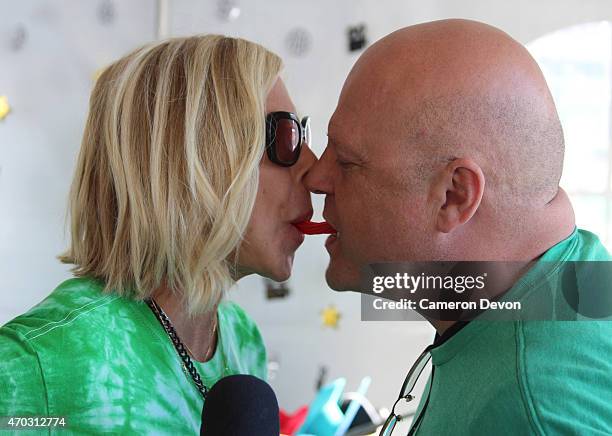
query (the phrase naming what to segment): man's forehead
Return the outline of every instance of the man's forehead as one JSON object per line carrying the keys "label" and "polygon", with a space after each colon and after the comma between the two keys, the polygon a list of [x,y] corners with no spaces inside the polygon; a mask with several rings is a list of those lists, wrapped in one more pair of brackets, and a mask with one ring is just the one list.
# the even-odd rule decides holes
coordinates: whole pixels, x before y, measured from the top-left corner
{"label": "man's forehead", "polygon": [[328,127],[328,136],[330,144],[338,151],[346,151],[359,152],[363,146],[362,122],[359,120],[359,116],[354,112],[350,112],[346,113],[337,108],[330,120]]}
{"label": "man's forehead", "polygon": [[385,114],[387,109],[378,105],[371,105],[366,102],[362,103],[357,100],[348,98],[346,99],[341,99],[328,124],[328,135],[331,142],[338,147],[347,147],[356,152],[371,152],[370,148],[376,146],[388,133],[389,124]]}

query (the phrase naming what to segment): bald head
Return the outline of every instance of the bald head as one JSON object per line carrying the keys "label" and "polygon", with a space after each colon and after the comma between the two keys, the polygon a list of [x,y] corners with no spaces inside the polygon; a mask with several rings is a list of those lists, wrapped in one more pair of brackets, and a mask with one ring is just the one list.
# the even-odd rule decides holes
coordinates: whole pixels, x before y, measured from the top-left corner
{"label": "bald head", "polygon": [[362,55],[347,78],[336,109],[328,125],[328,144],[321,158],[309,171],[306,183],[310,191],[326,194],[324,216],[339,232],[326,244],[331,260],[325,276],[332,289],[358,289],[363,268],[372,263],[385,262],[448,260],[532,260],[572,232],[574,223],[571,205],[558,185],[563,161],[563,135],[554,104],[540,69],[524,47],[499,30],[483,24],[464,20],[446,20],[413,26],[397,31],[377,42]]}
{"label": "bald head", "polygon": [[[413,185],[424,184],[435,172],[435,168],[457,157],[467,157],[474,160],[482,169],[487,183],[486,199],[497,208],[545,204],[555,196],[562,170],[564,142],[562,130],[553,100],[540,69],[525,48],[499,29],[478,22],[463,20],[442,20],[408,27],[392,33],[369,48],[361,57],[351,72],[342,91],[339,107],[355,112],[367,110],[369,117],[385,136],[385,143],[395,144],[400,159],[404,150],[416,164],[403,176]],[[337,117],[341,122],[344,114],[338,113]]]}

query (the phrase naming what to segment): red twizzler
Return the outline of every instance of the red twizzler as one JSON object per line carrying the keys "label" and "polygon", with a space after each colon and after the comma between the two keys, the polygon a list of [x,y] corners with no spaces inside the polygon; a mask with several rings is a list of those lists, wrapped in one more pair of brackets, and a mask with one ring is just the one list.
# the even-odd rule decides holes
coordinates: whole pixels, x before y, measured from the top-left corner
{"label": "red twizzler", "polygon": [[300,223],[294,224],[302,233],[310,235],[321,234],[333,234],[338,232],[327,222],[318,223],[310,221],[306,221]]}

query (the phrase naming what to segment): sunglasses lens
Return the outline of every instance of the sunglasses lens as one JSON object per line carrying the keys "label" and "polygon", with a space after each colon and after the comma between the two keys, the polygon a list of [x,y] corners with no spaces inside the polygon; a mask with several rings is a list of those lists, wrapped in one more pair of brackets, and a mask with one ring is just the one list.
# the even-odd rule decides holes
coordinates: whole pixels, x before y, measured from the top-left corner
{"label": "sunglasses lens", "polygon": [[281,162],[289,164],[295,162],[298,155],[300,142],[301,139],[298,124],[294,121],[290,119],[281,119],[277,121],[274,143],[276,155]]}

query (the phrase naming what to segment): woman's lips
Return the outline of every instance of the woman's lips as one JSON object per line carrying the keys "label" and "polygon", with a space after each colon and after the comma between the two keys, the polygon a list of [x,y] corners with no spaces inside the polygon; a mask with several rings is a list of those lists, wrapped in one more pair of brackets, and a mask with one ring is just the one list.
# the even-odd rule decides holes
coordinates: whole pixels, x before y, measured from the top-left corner
{"label": "woman's lips", "polygon": [[305,221],[293,224],[296,228],[304,234],[312,235],[323,234],[334,234],[338,232],[333,227],[329,223],[325,222],[318,223],[310,221]]}
{"label": "woman's lips", "polygon": [[305,235],[293,225],[289,227],[289,231],[292,239],[296,242],[297,246],[296,248],[300,246],[303,242],[305,238]]}

